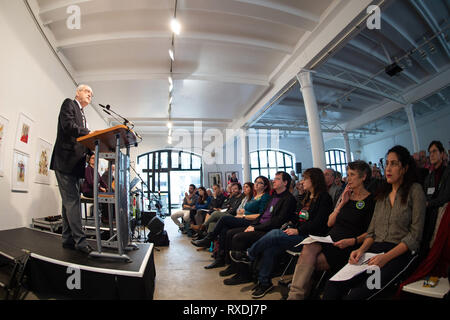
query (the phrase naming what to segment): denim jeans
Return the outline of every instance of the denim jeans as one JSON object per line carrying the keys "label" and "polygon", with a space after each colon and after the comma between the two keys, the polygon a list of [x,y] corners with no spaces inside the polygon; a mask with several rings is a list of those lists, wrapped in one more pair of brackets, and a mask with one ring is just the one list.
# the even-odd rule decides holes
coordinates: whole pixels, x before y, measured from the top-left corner
{"label": "denim jeans", "polygon": [[271,274],[276,257],[288,249],[292,249],[297,244],[305,239],[306,237],[302,235],[295,235],[289,236],[279,229],[274,229],[266,234],[252,245],[247,252],[250,260],[254,261],[260,255],[262,255],[259,271],[258,278],[259,283],[264,284],[269,284],[271,281]]}

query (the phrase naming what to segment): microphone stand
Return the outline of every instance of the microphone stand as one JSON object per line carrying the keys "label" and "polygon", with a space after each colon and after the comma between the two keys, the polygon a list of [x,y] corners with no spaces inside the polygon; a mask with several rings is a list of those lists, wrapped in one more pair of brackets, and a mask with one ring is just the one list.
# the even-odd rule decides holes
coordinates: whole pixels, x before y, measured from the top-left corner
{"label": "microphone stand", "polygon": [[[118,119],[111,114],[112,113],[117,116],[123,120],[123,125],[127,126],[129,130],[135,129],[134,128],[134,123],[125,118],[119,114],[112,110],[109,104],[105,106],[101,104],[99,104],[103,109],[104,112],[110,115],[117,121],[120,123],[122,122],[122,121]],[[133,131],[136,136],[142,141],[143,140],[141,136],[136,132]],[[131,125],[131,128],[128,126]]]}

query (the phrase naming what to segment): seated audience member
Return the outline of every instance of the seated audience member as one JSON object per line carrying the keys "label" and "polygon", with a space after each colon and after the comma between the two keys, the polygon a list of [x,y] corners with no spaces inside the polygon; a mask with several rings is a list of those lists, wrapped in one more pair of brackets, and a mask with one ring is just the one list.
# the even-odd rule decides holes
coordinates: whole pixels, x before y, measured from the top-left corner
{"label": "seated audience member", "polygon": [[433,169],[432,170],[425,179],[424,184],[424,190],[426,197],[427,210],[421,249],[421,258],[425,257],[430,246],[428,246],[432,236],[436,222],[439,207],[450,201],[450,169],[444,161],[445,149],[440,141],[432,141],[428,147],[428,151],[430,155],[430,161]]}
{"label": "seated audience member", "polygon": [[[328,218],[333,209],[331,198],[327,191],[324,175],[321,169],[317,168],[311,168],[304,171],[302,182],[306,195],[297,214],[293,216],[291,221],[280,229],[272,229],[252,245],[247,251],[231,251],[231,257],[234,262],[238,262],[250,264],[261,256],[261,261],[258,274],[258,284],[252,295],[253,298],[261,298],[273,287],[271,279],[271,275],[276,258],[286,250],[292,248],[306,238],[309,234],[320,236],[325,235],[328,230],[327,224]],[[246,268],[241,265],[241,269]]]}
{"label": "seated audience member", "polygon": [[[242,187],[240,183],[233,183],[231,186],[231,193],[229,197],[225,199],[221,207],[212,212],[209,216],[201,226],[193,226],[194,230],[207,230],[208,233],[213,231],[215,226],[217,222],[221,217],[229,215],[230,216],[235,216],[238,208],[242,202],[244,197],[242,193]],[[200,241],[201,239],[192,241],[192,243]]]}
{"label": "seated audience member", "polygon": [[213,192],[211,197],[211,201],[208,207],[208,211],[202,210],[198,210],[195,216],[196,225],[192,226],[193,230],[198,232],[198,231],[202,229],[203,225],[203,221],[207,220],[208,217],[209,219],[210,214],[217,210],[221,210],[220,209],[222,205],[225,200],[225,196],[224,196],[220,187],[218,184],[214,184],[213,187]]}
{"label": "seated audience member", "polygon": [[[102,179],[108,186],[109,182],[109,171],[110,170],[106,169],[102,176]],[[114,182],[115,172],[115,164],[111,164],[112,172],[112,181],[110,182]],[[112,189],[114,189],[113,187]]]}
{"label": "seated audience member", "polygon": [[[286,223],[295,219],[295,213],[296,203],[295,199],[288,189],[291,184],[291,178],[288,173],[280,171],[276,173],[273,182],[273,193],[262,214],[247,227],[240,227],[229,230],[226,235],[227,242],[232,243],[227,247],[234,251],[245,251],[266,234],[273,229],[278,229]],[[236,269],[237,273],[232,277],[224,280],[224,284],[229,285],[235,285],[252,281],[250,269],[248,265],[244,264],[236,264]]]}
{"label": "seated audience member", "polygon": [[338,171],[336,171],[336,176],[335,183],[339,188],[341,190],[341,194],[344,189],[344,187],[342,179],[342,174]]}
{"label": "seated audience member", "polygon": [[418,179],[418,183],[422,185],[423,187],[425,179],[428,175],[429,174],[429,170],[428,169],[424,167],[426,161],[424,160],[424,156],[419,153],[414,153],[413,157],[415,161]]}
{"label": "seated audience member", "polygon": [[269,194],[270,188],[269,181],[265,176],[260,176],[255,179],[254,187],[256,192],[255,197],[245,205],[243,215],[242,214],[242,210],[237,218],[237,212],[233,215],[225,215],[220,218],[214,228],[208,228],[208,233],[206,237],[199,241],[192,242],[195,246],[208,248],[210,243],[218,238],[219,242],[219,248],[218,253],[214,261],[210,265],[205,267],[207,269],[224,266],[227,260],[227,256],[228,250],[226,246],[226,235],[228,230],[237,227],[246,227],[250,225],[252,221],[256,219],[263,211],[270,197]]}
{"label": "seated audience member", "polygon": [[328,234],[332,237],[334,244],[316,242],[304,245],[296,266],[289,293],[288,300],[302,300],[307,297],[313,272],[319,264],[323,270],[330,270],[330,273],[335,273],[345,266],[348,261],[348,257],[353,250],[357,249],[357,244],[362,243],[367,234],[366,231],[370,223],[375,205],[374,196],[364,188],[364,181],[369,178],[370,167],[364,161],[356,161],[348,164],[347,171],[348,183],[342,195],[341,200],[328,218],[328,225],[331,229]]}
{"label": "seated audience member", "polygon": [[263,211],[270,197],[269,194],[269,182],[267,178],[262,176],[260,176],[255,179],[254,188],[254,196],[237,211],[236,218],[242,218],[248,220],[254,220],[259,217],[259,216]]}
{"label": "seated audience member", "polygon": [[408,150],[402,146],[396,146],[388,151],[385,169],[386,180],[376,197],[376,203],[372,219],[368,229],[366,238],[359,248],[351,252],[349,259],[350,264],[362,263],[360,260],[365,252],[378,254],[367,261],[369,266],[379,266],[380,288],[367,286],[367,281],[370,274],[365,272],[346,281],[328,281],[326,285],[323,298],[327,300],[344,299],[352,300],[365,299],[370,299],[386,288],[390,283],[404,272],[414,259],[413,252],[419,249],[422,235],[425,215],[425,195],[421,185],[417,183],[417,179],[415,163]]}
{"label": "seated audience member", "polygon": [[207,210],[211,201],[211,197],[209,196],[208,195],[206,188],[202,186],[198,188],[198,197],[193,209],[190,210],[190,222],[191,230],[193,225],[197,224],[199,223],[195,220],[195,216],[199,210]]}
{"label": "seated audience member", "polygon": [[180,231],[185,232],[184,227],[184,226],[179,220],[179,218],[182,218],[189,226],[190,218],[190,210],[195,208],[195,205],[197,201],[198,196],[196,193],[196,187],[193,183],[189,186],[189,190],[185,194],[182,205],[182,210],[176,212],[172,214],[171,213],[171,218],[175,224],[179,227]]}
{"label": "seated audience member", "polygon": [[[89,198],[93,198],[94,191],[93,183],[94,185],[94,174],[95,158],[95,154],[92,154],[89,158],[89,163],[87,167],[85,169],[85,178],[81,189],[84,196]],[[107,185],[102,179],[99,173],[97,173],[98,177],[99,186],[98,187],[98,191],[105,192],[107,191]]]}
{"label": "seated audience member", "polygon": [[335,183],[336,176],[336,172],[332,169],[327,168],[324,172],[325,180],[328,192],[330,195],[333,201],[333,206],[335,206],[342,192],[342,191]]}
{"label": "seated audience member", "polygon": [[243,193],[243,198],[240,205],[239,206],[236,211],[236,217],[240,218],[244,217],[245,210],[244,208],[246,204],[250,202],[253,198],[254,194],[254,184],[251,182],[247,182],[244,184]]}
{"label": "seated audience member", "polygon": [[232,184],[227,184],[226,190],[223,193],[226,198],[230,197],[232,193],[231,190]]}

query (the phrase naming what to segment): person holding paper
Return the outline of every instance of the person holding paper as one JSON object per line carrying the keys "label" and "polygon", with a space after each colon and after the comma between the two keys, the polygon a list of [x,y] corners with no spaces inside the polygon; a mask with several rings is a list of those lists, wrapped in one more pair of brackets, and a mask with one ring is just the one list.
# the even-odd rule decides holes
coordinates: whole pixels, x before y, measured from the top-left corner
{"label": "person holding paper", "polygon": [[254,298],[262,298],[273,286],[271,279],[272,270],[277,257],[286,250],[292,248],[304,239],[310,234],[319,235],[324,235],[328,232],[327,221],[328,217],[332,210],[333,206],[331,197],[327,191],[324,174],[322,170],[318,168],[309,168],[304,172],[302,181],[304,189],[307,193],[300,210],[292,218],[291,222],[285,225],[280,230],[279,228],[271,230],[253,244],[247,251],[233,251],[230,253],[232,260],[238,263],[251,264],[258,256],[262,256],[258,276],[258,284],[251,296]]}
{"label": "person holding paper", "polygon": [[385,173],[386,179],[376,197],[376,203],[373,216],[363,243],[358,249],[351,252],[349,259],[349,264],[358,264],[364,253],[379,253],[366,262],[370,266],[379,266],[379,287],[368,284],[368,278],[372,275],[364,272],[347,281],[328,281],[326,285],[323,298],[327,300],[346,299],[350,300],[371,299],[386,288],[389,284],[403,273],[416,257],[413,253],[419,249],[424,225],[426,199],[421,185],[417,182],[416,165],[408,150],[402,146],[397,145],[388,151],[386,160]]}
{"label": "person holding paper", "polygon": [[328,233],[334,243],[316,242],[304,245],[296,266],[287,300],[303,300],[307,296],[309,289],[312,275],[316,268],[323,270],[330,270],[333,274],[347,264],[350,253],[357,248],[357,244],[362,242],[367,234],[366,231],[371,220],[374,209],[375,203],[373,195],[365,189],[364,184],[366,179],[370,178],[370,167],[365,161],[356,161],[348,164],[347,171],[348,183],[342,194],[341,200],[330,215],[327,224],[331,229]]}

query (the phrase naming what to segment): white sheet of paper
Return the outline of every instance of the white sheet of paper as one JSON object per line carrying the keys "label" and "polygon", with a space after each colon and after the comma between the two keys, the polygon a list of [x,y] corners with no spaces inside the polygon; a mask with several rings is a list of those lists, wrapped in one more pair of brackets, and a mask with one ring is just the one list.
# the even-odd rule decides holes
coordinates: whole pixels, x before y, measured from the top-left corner
{"label": "white sheet of paper", "polygon": [[379,254],[365,252],[362,256],[357,264],[350,264],[348,263],[332,277],[331,276],[330,281],[346,281],[356,276],[361,273],[365,272],[366,270],[373,269],[377,268],[377,266],[367,264],[367,260]]}
{"label": "white sheet of paper", "polygon": [[306,238],[301,242],[298,244],[294,246],[297,247],[301,245],[308,244],[315,242],[330,243],[334,243],[332,239],[329,235],[325,237],[316,236],[310,235],[310,236]]}

